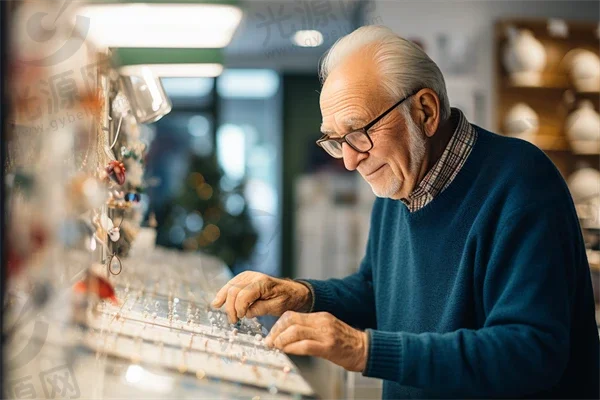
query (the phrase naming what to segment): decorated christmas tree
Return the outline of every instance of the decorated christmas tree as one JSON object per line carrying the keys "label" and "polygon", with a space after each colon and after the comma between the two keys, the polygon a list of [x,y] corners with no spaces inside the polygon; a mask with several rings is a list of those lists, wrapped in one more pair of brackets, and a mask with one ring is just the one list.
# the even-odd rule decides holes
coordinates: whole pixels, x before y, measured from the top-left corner
{"label": "decorated christmas tree", "polygon": [[200,251],[220,258],[231,268],[239,266],[250,258],[257,239],[257,234],[248,215],[246,203],[243,199],[243,184],[235,184],[226,177],[218,165],[216,156],[199,156],[195,155],[191,158],[189,171],[183,188],[177,197],[161,210],[156,210],[158,228],[157,244],[168,247],[174,247],[190,251]]}

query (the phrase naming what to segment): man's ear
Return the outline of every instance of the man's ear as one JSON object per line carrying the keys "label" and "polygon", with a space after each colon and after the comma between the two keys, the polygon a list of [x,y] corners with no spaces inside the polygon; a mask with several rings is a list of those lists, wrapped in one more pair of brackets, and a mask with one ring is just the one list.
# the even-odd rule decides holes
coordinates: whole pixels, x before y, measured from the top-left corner
{"label": "man's ear", "polygon": [[424,132],[428,137],[432,137],[436,132],[440,123],[440,103],[439,98],[435,92],[431,89],[425,88],[416,93],[413,100],[413,108],[417,114],[415,121],[418,121],[422,127]]}

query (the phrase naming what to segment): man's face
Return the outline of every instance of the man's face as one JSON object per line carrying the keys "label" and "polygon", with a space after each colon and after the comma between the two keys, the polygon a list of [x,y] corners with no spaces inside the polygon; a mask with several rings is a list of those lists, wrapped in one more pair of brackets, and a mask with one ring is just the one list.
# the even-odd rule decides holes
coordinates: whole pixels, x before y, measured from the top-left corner
{"label": "man's face", "polygon": [[[413,124],[407,124],[398,106],[368,131],[374,145],[368,153],[360,153],[343,143],[343,159],[346,168],[351,171],[356,169],[369,184],[376,196],[398,199],[407,197],[417,184],[418,171],[423,162],[425,149],[425,137]],[[330,73],[323,86],[320,98],[320,105],[323,119],[322,131],[331,136],[338,137],[362,127],[373,120],[400,99],[392,99],[385,95],[379,82],[377,69],[373,65],[367,50],[362,50],[350,56],[339,66]],[[408,131],[410,125],[414,126],[412,134]]]}

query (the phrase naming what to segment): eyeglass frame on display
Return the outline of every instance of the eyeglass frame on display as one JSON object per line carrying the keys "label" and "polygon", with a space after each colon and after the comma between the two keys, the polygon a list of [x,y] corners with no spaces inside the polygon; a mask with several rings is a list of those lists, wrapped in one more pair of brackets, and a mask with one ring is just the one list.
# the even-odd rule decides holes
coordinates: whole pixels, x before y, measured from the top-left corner
{"label": "eyeglass frame on display", "polygon": [[[347,143],[351,148],[360,153],[366,153],[370,151],[374,146],[374,144],[369,134],[368,135],[368,130],[390,113],[393,110],[404,102],[404,101],[418,93],[418,90],[400,100],[369,123],[363,127],[352,131],[346,134],[339,138],[333,138],[325,134],[320,138],[316,142],[317,145],[322,148],[331,156],[337,159],[343,158],[343,155],[337,157],[333,155],[323,147],[322,143],[332,141],[342,144]],[[366,150],[359,150],[349,142],[346,140],[346,136],[357,133],[361,133],[365,135],[369,141],[370,147]]]}

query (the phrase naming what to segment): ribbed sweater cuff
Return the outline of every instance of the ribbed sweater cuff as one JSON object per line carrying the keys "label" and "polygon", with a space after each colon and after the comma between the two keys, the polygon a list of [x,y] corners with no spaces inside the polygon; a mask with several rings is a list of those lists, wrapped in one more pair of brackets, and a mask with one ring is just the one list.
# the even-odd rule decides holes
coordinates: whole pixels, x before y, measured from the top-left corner
{"label": "ribbed sweater cuff", "polygon": [[384,332],[376,330],[367,329],[369,347],[366,367],[362,374],[365,376],[394,381],[401,382],[402,378],[402,366],[403,344],[401,333],[395,332]]}
{"label": "ribbed sweater cuff", "polygon": [[309,313],[313,312],[315,304],[315,296],[316,298],[315,292],[313,287],[310,283],[305,280],[300,279],[296,279],[293,281],[300,283],[308,288],[311,294],[311,305],[310,309],[305,312]]}
{"label": "ribbed sweater cuff", "polygon": [[339,296],[335,292],[331,290],[331,286],[329,282],[320,280],[310,280],[298,279],[297,281],[308,286],[313,296],[313,302],[311,312],[318,312],[325,311],[334,314],[339,305]]}

